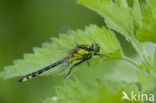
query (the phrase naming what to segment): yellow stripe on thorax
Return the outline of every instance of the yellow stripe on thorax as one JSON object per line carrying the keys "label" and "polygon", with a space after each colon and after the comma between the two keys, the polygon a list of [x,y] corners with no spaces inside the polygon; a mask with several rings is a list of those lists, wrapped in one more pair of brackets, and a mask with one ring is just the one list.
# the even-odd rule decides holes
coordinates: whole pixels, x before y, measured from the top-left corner
{"label": "yellow stripe on thorax", "polygon": [[83,49],[79,49],[77,52],[77,54],[84,55],[85,54],[89,54],[89,52]]}
{"label": "yellow stripe on thorax", "polygon": [[83,57],[83,55],[85,55],[89,54],[89,52],[83,49],[80,49],[76,52],[78,53],[73,54],[73,55],[72,59],[71,57],[69,61],[71,62],[75,60],[82,59]]}

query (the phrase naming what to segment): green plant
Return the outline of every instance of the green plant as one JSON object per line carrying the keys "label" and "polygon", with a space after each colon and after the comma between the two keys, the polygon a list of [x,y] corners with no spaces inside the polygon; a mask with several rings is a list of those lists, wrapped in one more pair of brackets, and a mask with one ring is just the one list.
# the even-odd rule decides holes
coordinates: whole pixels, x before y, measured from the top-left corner
{"label": "green plant", "polygon": [[[91,83],[82,83],[78,80],[72,81],[74,80],[65,81],[65,86],[56,87],[57,97],[58,100],[49,98],[44,102],[47,103],[105,103],[103,102],[110,103],[116,102],[119,103],[121,102],[121,94],[123,90],[127,92],[130,96],[130,91],[145,93],[156,93],[156,46],[155,48],[156,38],[155,32],[156,24],[155,25],[156,17],[156,0],[149,0],[143,1],[133,0],[133,5],[129,6],[128,2],[125,0],[78,0],[78,3],[83,5],[93,10],[99,14],[99,15],[103,16],[107,27],[99,27],[95,25],[86,26],[84,30],[70,31],[64,34],[61,34],[59,38],[51,38],[52,43],[44,43],[41,48],[34,48],[34,54],[25,54],[23,60],[16,60],[13,66],[7,66],[4,71],[0,73],[0,77],[6,79],[24,75],[30,73],[48,65],[61,59],[65,56],[68,51],[75,47],[76,43],[82,44],[86,44],[99,43],[101,48],[100,54],[101,53],[103,54],[112,53],[112,55],[108,57],[102,58],[95,57],[93,61],[89,61],[94,68],[100,68],[104,61],[113,60],[121,60],[129,62],[132,66],[133,65],[141,71],[137,71],[138,82],[127,83],[123,82],[113,82],[108,80],[106,81],[103,79],[98,80]],[[119,41],[116,37],[117,32],[123,35],[136,51],[138,55],[137,57],[138,59],[137,61],[133,58],[126,57],[122,51]],[[58,66],[51,71],[45,72],[42,76],[46,75],[55,74],[59,68]],[[87,68],[87,65],[83,64],[77,68]],[[114,98],[113,100],[110,98]]]}

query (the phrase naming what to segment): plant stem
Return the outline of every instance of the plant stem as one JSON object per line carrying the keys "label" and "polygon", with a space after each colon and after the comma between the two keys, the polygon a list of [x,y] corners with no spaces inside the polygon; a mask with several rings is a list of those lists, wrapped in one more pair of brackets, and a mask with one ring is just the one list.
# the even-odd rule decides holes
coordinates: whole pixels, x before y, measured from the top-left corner
{"label": "plant stem", "polygon": [[132,64],[137,67],[137,68],[142,69],[137,63],[134,63],[136,62],[126,57],[124,57],[120,59],[128,62]]}

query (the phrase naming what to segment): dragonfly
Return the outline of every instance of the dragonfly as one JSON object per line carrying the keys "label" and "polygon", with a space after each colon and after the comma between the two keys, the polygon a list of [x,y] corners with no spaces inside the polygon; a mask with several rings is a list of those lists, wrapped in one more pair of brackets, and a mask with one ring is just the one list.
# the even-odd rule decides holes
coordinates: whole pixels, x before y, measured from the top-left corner
{"label": "dragonfly", "polygon": [[67,56],[61,60],[58,61],[54,63],[39,70],[26,75],[18,79],[19,82],[27,81],[27,80],[31,79],[44,72],[61,64],[66,63],[68,64],[66,65],[72,64],[73,61],[79,61],[75,63],[70,67],[70,68],[66,75],[63,77],[65,78],[69,76],[73,68],[74,67],[86,61],[87,61],[87,62],[89,65],[88,60],[92,58],[93,55],[102,56],[107,56],[99,53],[100,51],[100,46],[96,43],[94,43],[90,45],[80,44],[76,46],[76,47],[72,49],[68,56]]}

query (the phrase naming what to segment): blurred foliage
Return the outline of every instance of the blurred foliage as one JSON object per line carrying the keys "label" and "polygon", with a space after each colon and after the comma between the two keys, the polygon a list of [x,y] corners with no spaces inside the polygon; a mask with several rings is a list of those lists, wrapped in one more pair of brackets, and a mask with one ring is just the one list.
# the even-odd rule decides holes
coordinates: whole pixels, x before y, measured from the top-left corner
{"label": "blurred foliage", "polygon": [[[91,23],[101,25],[103,24],[103,19],[95,13],[83,7],[77,5],[74,0],[68,0],[64,1],[60,0],[23,0],[13,0],[15,1],[7,0],[1,0],[0,3],[0,63],[0,70],[2,70],[5,65],[10,65],[14,59],[22,58],[23,52],[27,53],[32,51],[32,47],[36,46],[40,46],[41,42],[46,42],[51,37],[58,36],[59,31],[63,24],[68,24],[73,29],[82,28],[86,25]],[[61,83],[63,77],[58,77],[54,78],[49,76],[49,77],[40,78],[38,83],[38,78],[27,83],[20,84],[17,82],[17,78],[5,81],[0,80],[0,102],[3,103],[41,103],[48,96],[55,94],[54,90],[54,86]],[[47,85],[51,82],[51,85]]]}
{"label": "blurred foliage", "polygon": [[154,0],[149,0],[148,2],[148,0],[145,2],[147,3],[142,6],[143,12],[143,20],[144,24],[142,28],[140,28],[137,34],[137,38],[141,41],[143,42],[148,41],[155,43],[156,43],[156,34],[155,36],[156,28],[156,22],[155,24],[156,18],[156,7],[155,9],[156,5],[156,1]]}
{"label": "blurred foliage", "polygon": [[[57,87],[55,93],[54,88],[58,85],[62,85],[63,77],[59,76],[54,78],[50,76],[46,77],[46,76],[36,78],[27,82],[21,83],[17,83],[15,79],[4,81],[1,80],[0,87],[0,102],[5,103],[42,103],[45,99],[45,103],[50,103],[57,98],[60,101],[53,101],[59,103],[81,103],[85,102],[94,103],[101,103],[105,102],[110,103],[120,103],[121,91],[125,91],[129,94],[132,90],[136,92],[140,91],[144,93],[155,93],[155,83],[156,79],[155,72],[155,65],[156,55],[154,59],[151,51],[146,53],[146,49],[150,47],[155,48],[156,47],[148,45],[145,43],[141,43],[136,39],[136,35],[140,37],[145,35],[143,34],[137,34],[137,31],[141,30],[142,28],[146,28],[146,26],[141,26],[145,24],[145,22],[142,22],[142,16],[145,17],[146,16],[141,14],[145,10],[139,7],[141,3],[141,6],[148,2],[155,1],[153,0],[147,0],[147,2],[143,0],[137,1],[128,0],[128,2],[125,0],[78,0],[79,3],[86,6],[91,9],[95,11],[105,18],[105,24],[103,22],[103,18],[100,17],[93,12],[87,9],[77,5],[74,0],[69,0],[65,1],[57,0],[50,1],[50,0],[43,1],[39,0],[32,1],[28,0],[27,1],[23,1],[18,0],[14,1],[5,0],[0,3],[0,7],[2,11],[0,18],[0,22],[3,22],[0,25],[0,50],[1,68],[5,65],[9,65],[13,59],[17,58],[21,58],[23,52],[32,52],[31,49],[32,47],[37,46],[43,42],[47,42],[48,38],[53,36],[57,37],[56,33],[59,34],[59,29],[62,25],[67,24],[71,25],[71,29],[81,28],[88,24],[92,24],[96,23],[99,27],[93,26],[89,27],[83,31],[79,30],[75,32],[74,37],[78,37],[76,33],[85,34],[85,30],[89,33],[96,33],[91,36],[101,33],[104,34],[99,30],[101,29],[105,30],[105,28],[100,28],[101,25],[105,25],[110,29],[122,34],[131,44],[134,49],[138,53],[137,62],[135,61],[136,57],[133,57],[133,60],[125,58],[125,54],[121,60],[129,62],[129,64],[121,61],[113,61],[101,63],[95,66],[89,67],[82,65],[78,68],[84,68],[74,73],[77,76],[78,80],[74,81],[70,81],[75,77],[71,77],[69,81],[65,81],[65,85]],[[127,43],[123,37],[117,36],[122,43],[122,48],[125,48],[124,52],[128,52],[132,48],[128,46],[123,43]],[[67,36],[62,36],[58,39],[52,39],[56,42],[53,43],[59,44],[59,40],[68,40],[69,35],[65,35]],[[104,42],[102,47],[108,47],[107,50],[109,50],[110,44],[114,49],[113,45],[108,43],[109,42]],[[150,25],[148,31],[153,37],[154,32]],[[4,75],[3,73],[4,78],[12,75],[7,73]],[[84,40],[82,34],[80,37],[80,42]],[[95,38],[90,38],[91,40],[96,41],[97,37]],[[16,69],[11,69],[13,72],[16,73]],[[145,41],[152,41],[155,39],[149,39]],[[149,6],[151,10],[154,10],[153,7]],[[95,32],[94,27],[97,27],[95,28],[99,32]],[[136,67],[142,70],[137,71]],[[37,47],[36,51],[40,50]],[[30,66],[29,70],[33,69]],[[106,99],[102,98],[106,96]],[[97,78],[101,78],[100,80]]]}
{"label": "blurred foliage", "polygon": [[[126,84],[128,83],[123,82],[119,84],[120,83],[116,83],[109,81],[109,84],[108,84],[104,81],[98,80],[97,78],[97,81],[93,83],[87,83],[83,84],[78,81],[66,81],[63,87],[60,86],[56,88],[57,96],[57,100],[53,98],[47,98],[44,103],[121,103],[121,101],[122,100],[118,99],[122,97],[122,90],[124,90],[128,93],[130,93],[130,90],[127,89],[132,88],[133,88],[133,91],[137,93],[137,88],[135,84],[131,85]],[[129,103],[127,100],[125,103]],[[121,85],[122,83],[122,87]],[[131,86],[133,87],[130,87]],[[77,95],[78,94],[80,95]]]}

